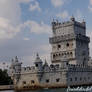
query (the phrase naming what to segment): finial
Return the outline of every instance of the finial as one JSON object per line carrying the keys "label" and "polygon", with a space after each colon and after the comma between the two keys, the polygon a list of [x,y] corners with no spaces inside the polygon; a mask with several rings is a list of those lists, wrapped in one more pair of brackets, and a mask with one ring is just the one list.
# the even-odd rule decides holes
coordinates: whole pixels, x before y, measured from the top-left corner
{"label": "finial", "polygon": [[15,60],[17,63],[18,61],[18,57],[16,55]]}
{"label": "finial", "polygon": [[35,62],[42,62],[42,60],[40,58],[38,53],[37,52]]}
{"label": "finial", "polygon": [[36,59],[40,59],[38,52],[36,55]]}
{"label": "finial", "polygon": [[37,52],[36,56],[39,57],[39,54]]}
{"label": "finial", "polygon": [[73,21],[75,21],[75,19],[73,15],[72,15],[70,19]]}

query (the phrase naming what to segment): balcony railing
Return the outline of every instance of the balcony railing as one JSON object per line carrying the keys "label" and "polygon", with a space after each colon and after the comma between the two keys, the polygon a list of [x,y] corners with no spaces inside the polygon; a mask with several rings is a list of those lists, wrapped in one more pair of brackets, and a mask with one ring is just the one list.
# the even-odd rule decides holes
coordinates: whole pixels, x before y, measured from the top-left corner
{"label": "balcony railing", "polygon": [[86,42],[90,42],[90,38],[86,36],[78,34],[79,35],[69,34],[67,35],[63,35],[55,37],[53,37],[49,38],[49,42],[52,44],[57,43],[64,41],[75,39],[77,40],[81,40]]}

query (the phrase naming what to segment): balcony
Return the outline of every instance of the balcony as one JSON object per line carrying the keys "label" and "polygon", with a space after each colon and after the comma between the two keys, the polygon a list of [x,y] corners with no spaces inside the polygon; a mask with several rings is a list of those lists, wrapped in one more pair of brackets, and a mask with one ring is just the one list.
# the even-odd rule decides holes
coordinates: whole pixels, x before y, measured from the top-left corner
{"label": "balcony", "polygon": [[76,40],[80,40],[84,41],[88,43],[90,42],[90,38],[86,36],[78,34],[79,35],[69,34],[67,35],[63,35],[55,37],[53,37],[49,38],[49,42],[52,44],[61,42],[75,39]]}

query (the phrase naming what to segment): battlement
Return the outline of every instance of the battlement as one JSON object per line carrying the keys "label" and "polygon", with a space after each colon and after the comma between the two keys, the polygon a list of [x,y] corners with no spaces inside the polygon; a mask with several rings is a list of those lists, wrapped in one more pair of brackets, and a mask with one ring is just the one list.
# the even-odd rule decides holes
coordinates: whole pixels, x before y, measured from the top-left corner
{"label": "battlement", "polygon": [[[57,64],[55,65],[52,64],[48,66],[43,65],[43,70],[41,71],[37,69],[38,68],[34,66],[28,67],[21,67],[21,71],[20,74],[28,74],[28,73],[33,74],[37,74],[39,71],[39,73],[42,72],[52,72],[59,71],[61,69],[60,65]],[[16,73],[13,74],[19,74],[17,71]]]}
{"label": "battlement", "polygon": [[78,22],[74,19],[76,18],[70,18],[70,21],[62,22],[62,23],[57,20],[53,20],[52,25],[52,29],[56,29],[69,26],[73,25],[81,27],[85,29],[86,27],[86,22],[83,20],[82,22]]}
{"label": "battlement", "polygon": [[79,65],[75,65],[69,64],[68,67],[69,71],[76,72],[80,71],[83,72],[92,72],[92,67],[88,66]]}

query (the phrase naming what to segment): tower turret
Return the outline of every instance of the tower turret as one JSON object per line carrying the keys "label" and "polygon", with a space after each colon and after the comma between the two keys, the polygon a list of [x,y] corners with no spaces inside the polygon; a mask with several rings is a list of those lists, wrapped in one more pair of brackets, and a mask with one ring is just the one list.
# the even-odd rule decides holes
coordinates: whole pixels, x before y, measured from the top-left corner
{"label": "tower turret", "polygon": [[75,19],[73,15],[72,15],[71,19],[70,17],[71,21],[75,21]]}
{"label": "tower turret", "polygon": [[38,68],[38,70],[42,70],[43,63],[39,56],[39,54],[37,52],[36,58],[34,63],[36,68]]}
{"label": "tower turret", "polygon": [[10,68],[11,74],[11,76],[13,80],[14,84],[16,84],[20,78],[21,70],[21,65],[22,63],[18,61],[18,57],[16,55],[15,59],[12,59],[12,63]]}
{"label": "tower turret", "polygon": [[22,63],[18,61],[18,57],[16,55],[14,62],[14,67],[15,73],[20,73],[21,71],[21,65]]}

